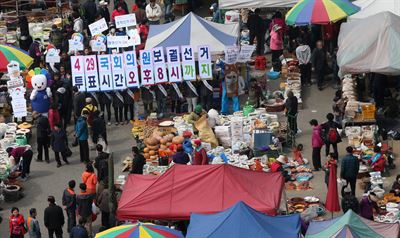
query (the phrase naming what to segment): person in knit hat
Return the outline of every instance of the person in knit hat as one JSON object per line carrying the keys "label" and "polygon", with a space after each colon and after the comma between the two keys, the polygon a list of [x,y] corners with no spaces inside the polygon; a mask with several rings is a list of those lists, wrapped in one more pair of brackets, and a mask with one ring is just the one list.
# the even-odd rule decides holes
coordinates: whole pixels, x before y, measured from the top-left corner
{"label": "person in knit hat", "polygon": [[208,163],[208,159],[206,151],[203,147],[200,140],[196,139],[198,140],[194,140],[195,148],[194,153],[194,157],[192,163],[194,165],[207,165]]}

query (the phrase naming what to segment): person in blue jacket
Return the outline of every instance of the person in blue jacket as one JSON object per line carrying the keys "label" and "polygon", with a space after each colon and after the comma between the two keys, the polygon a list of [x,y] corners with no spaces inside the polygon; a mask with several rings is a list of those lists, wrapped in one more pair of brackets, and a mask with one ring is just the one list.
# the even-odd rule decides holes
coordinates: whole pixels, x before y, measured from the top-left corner
{"label": "person in blue jacket", "polygon": [[89,162],[89,150],[88,139],[89,135],[87,123],[87,119],[89,115],[89,113],[87,110],[83,110],[81,115],[78,119],[75,126],[75,135],[77,138],[79,143],[80,157],[81,162]]}

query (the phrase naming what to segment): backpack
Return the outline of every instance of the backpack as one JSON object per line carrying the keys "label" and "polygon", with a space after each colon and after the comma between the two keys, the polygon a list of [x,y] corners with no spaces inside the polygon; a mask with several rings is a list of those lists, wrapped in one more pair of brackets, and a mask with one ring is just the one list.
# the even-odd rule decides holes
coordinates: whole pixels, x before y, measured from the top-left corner
{"label": "backpack", "polygon": [[330,143],[336,143],[338,138],[338,137],[337,133],[336,128],[329,128],[329,129],[328,133],[327,138]]}

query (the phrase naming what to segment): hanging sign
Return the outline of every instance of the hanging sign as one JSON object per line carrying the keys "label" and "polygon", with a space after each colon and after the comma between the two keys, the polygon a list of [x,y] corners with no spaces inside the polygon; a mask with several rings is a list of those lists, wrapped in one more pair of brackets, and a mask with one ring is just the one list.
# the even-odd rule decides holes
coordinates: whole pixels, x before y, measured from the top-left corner
{"label": "hanging sign", "polygon": [[255,45],[242,45],[240,51],[238,55],[237,62],[239,62],[243,63],[247,62],[251,60],[251,57],[256,47]]}
{"label": "hanging sign", "polygon": [[225,63],[228,64],[234,64],[236,63],[238,58],[239,50],[237,46],[225,46]]}

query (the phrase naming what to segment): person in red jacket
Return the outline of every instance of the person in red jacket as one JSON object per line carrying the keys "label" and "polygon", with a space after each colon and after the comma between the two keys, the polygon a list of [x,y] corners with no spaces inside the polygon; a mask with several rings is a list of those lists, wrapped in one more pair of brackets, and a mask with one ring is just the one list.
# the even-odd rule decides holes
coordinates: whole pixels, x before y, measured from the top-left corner
{"label": "person in red jacket", "polygon": [[62,123],[61,122],[61,120],[59,112],[57,108],[57,104],[53,103],[51,106],[51,107],[48,112],[48,118],[51,131],[54,131],[54,125]]}
{"label": "person in red jacket", "polygon": [[127,13],[123,8],[122,4],[120,3],[119,2],[115,10],[113,10],[111,17],[112,22],[115,22],[115,17],[117,16],[121,16],[127,14]]}
{"label": "person in red jacket", "polygon": [[385,168],[385,162],[386,160],[384,155],[382,154],[381,149],[379,146],[375,146],[374,149],[374,153],[370,160],[368,160],[368,165],[369,163],[371,167],[374,172],[379,172],[383,173]]}
{"label": "person in red jacket", "polygon": [[23,238],[26,232],[25,223],[25,221],[23,215],[19,214],[19,210],[17,207],[13,207],[11,210],[11,215],[9,218],[10,238]]}
{"label": "person in red jacket", "polygon": [[207,165],[208,163],[208,159],[206,151],[202,146],[201,144],[201,140],[195,140],[194,142],[195,146],[194,157],[192,163],[194,165]]}

